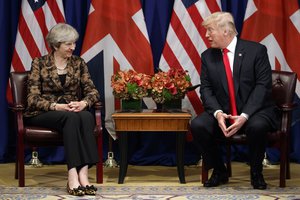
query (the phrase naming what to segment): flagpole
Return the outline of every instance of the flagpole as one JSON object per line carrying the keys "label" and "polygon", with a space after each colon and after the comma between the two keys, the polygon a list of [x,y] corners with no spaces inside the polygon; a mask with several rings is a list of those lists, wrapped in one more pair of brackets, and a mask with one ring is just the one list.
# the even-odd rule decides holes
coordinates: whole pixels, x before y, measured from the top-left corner
{"label": "flagpole", "polygon": [[26,164],[28,165],[35,168],[39,168],[43,167],[43,163],[39,160],[38,156],[38,152],[36,147],[32,147],[32,156],[31,160]]}
{"label": "flagpole", "polygon": [[104,164],[104,167],[110,168],[114,168],[119,166],[118,165],[114,158],[114,154],[112,148],[112,143],[113,141],[111,136],[109,134],[109,141],[108,150],[108,154],[107,159]]}
{"label": "flagpole", "polygon": [[262,165],[263,163],[263,167],[270,167],[271,165],[271,164],[267,157],[267,153],[265,152],[263,161]]}

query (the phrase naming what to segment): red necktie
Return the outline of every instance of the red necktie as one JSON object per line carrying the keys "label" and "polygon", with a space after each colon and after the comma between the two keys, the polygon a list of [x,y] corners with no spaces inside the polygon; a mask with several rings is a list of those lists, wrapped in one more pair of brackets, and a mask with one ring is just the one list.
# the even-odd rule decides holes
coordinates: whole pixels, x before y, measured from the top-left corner
{"label": "red necktie", "polygon": [[[227,79],[228,87],[230,102],[230,111],[232,116],[236,116],[237,115],[236,104],[235,95],[233,79],[229,61],[227,53],[230,51],[226,48],[224,49],[223,50],[223,60],[225,68],[226,74]],[[233,123],[233,121],[230,122]]]}

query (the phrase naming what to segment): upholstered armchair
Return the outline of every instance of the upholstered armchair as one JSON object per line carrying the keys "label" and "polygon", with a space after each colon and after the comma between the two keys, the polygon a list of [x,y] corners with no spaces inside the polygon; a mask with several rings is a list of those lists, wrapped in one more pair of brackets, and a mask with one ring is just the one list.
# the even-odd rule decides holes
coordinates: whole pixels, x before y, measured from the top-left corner
{"label": "upholstered armchair", "polygon": [[[274,132],[268,133],[268,141],[271,146],[275,143],[279,143],[280,157],[280,176],[279,187],[286,187],[286,179],[290,179],[290,162],[289,158],[290,146],[290,133],[292,117],[292,112],[296,105],[293,102],[295,94],[295,90],[297,79],[297,74],[293,72],[279,71],[272,70],[272,97],[281,112],[281,122],[280,129]],[[233,175],[232,174],[231,161],[231,144],[246,144],[246,136],[242,134],[237,134],[230,138],[225,140],[226,150],[226,164],[228,171],[229,176]],[[202,170],[202,184],[208,179],[208,171],[204,169],[205,162],[203,163]]]}
{"label": "upholstered armchair", "polygon": [[[10,80],[13,99],[13,103],[10,107],[15,114],[16,125],[17,129],[16,159],[15,174],[15,178],[19,180],[19,186],[24,188],[25,184],[24,156],[24,151],[26,147],[34,147],[57,146],[63,146],[62,134],[60,134],[56,131],[40,127],[27,126],[23,120],[23,112],[26,107],[28,71],[24,72],[11,72],[10,76]],[[94,104],[96,126],[95,127],[94,132],[97,142],[97,146],[99,157],[99,162],[96,166],[96,179],[97,183],[103,183],[103,160],[102,133],[101,114],[100,110],[101,106],[100,102]]]}

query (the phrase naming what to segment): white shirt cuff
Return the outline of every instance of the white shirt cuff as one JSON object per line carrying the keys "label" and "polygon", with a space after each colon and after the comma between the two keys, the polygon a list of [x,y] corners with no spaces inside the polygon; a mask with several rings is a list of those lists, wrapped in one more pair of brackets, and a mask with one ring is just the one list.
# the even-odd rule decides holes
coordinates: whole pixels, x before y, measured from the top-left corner
{"label": "white shirt cuff", "polygon": [[245,113],[241,113],[240,117],[241,116],[244,116],[242,117],[246,118],[247,121],[249,117],[249,115]]}
{"label": "white shirt cuff", "polygon": [[216,110],[214,113],[214,117],[217,118],[217,114],[218,112],[222,112],[223,114],[223,111],[221,110]]}

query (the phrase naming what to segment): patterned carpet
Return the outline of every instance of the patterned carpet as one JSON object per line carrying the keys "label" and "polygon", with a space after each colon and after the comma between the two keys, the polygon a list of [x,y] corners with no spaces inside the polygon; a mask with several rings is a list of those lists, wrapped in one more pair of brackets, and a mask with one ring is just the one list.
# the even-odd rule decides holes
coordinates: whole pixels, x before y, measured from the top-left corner
{"label": "patterned carpet", "polygon": [[152,199],[171,200],[199,200],[216,199],[220,200],[233,199],[241,199],[245,200],[258,199],[274,199],[272,200],[278,199],[295,200],[300,199],[300,187],[293,187],[281,188],[273,187],[263,191],[257,190],[247,187],[221,187],[210,189],[194,186],[122,186],[97,186],[98,191],[96,196],[85,196],[78,198],[66,194],[65,188],[61,187],[27,187],[23,188],[13,187],[0,187],[0,199],[10,200],[17,199],[27,200],[38,199],[91,199],[123,199],[121,200],[129,199],[148,200]]}
{"label": "patterned carpet", "polygon": [[[113,200],[117,199],[124,200],[206,200],[234,200],[250,200],[254,199],[275,200],[281,199],[292,200],[300,200],[300,164],[291,164],[292,179],[287,180],[287,188],[278,188],[278,181],[279,169],[277,165],[268,167],[264,170],[265,178],[268,184],[268,189],[263,191],[259,190],[253,190],[250,185],[249,174],[249,167],[243,163],[233,163],[233,175],[228,184],[212,189],[204,188],[200,182],[200,173],[201,167],[197,166],[185,166],[186,184],[179,184],[176,167],[152,166],[129,166],[127,175],[123,184],[118,184],[118,168],[104,168],[104,184],[94,184],[98,189],[96,196],[85,196],[78,198],[67,194],[65,186],[66,184],[66,169],[65,165],[46,165],[41,168],[36,168],[26,167],[25,171],[26,177],[25,183],[27,187],[21,188],[17,187],[18,181],[13,178],[14,172],[14,163],[8,164],[0,164],[0,200],[35,200],[82,199],[102,199]],[[95,183],[95,167],[90,169],[90,178],[92,183]]]}

